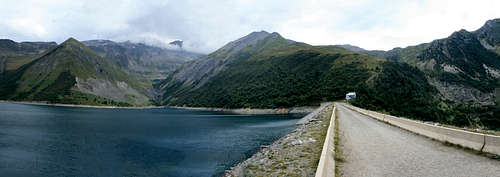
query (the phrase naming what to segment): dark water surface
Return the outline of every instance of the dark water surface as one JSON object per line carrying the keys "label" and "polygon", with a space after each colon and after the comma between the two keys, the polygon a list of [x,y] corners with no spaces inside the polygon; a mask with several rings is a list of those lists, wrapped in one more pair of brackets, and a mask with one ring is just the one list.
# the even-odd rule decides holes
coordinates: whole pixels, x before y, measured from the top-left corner
{"label": "dark water surface", "polygon": [[268,144],[280,138],[295,127],[294,123],[301,117],[297,115],[235,115],[204,111],[198,111],[162,108],[137,110],[127,109],[101,109],[26,105],[6,103],[0,103],[0,176],[14,177],[19,176],[215,176],[219,176],[227,169],[237,163],[251,156],[263,144]]}

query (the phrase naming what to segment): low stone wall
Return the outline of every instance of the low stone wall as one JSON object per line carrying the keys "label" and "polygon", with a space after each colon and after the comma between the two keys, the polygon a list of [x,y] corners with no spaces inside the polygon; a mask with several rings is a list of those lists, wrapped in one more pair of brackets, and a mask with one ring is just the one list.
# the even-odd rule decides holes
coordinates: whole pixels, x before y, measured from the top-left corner
{"label": "low stone wall", "polygon": [[495,154],[500,155],[500,136],[491,135],[467,131],[445,127],[429,124],[417,121],[404,118],[397,117],[376,112],[362,109],[351,105],[345,104],[341,104],[344,106],[363,114],[388,123],[402,128],[412,132],[432,138],[444,142],[448,142],[470,148],[480,151],[487,152]]}
{"label": "low stone wall", "polygon": [[317,170],[316,171],[315,177],[335,177],[335,158],[334,160],[335,153],[335,142],[334,144],[335,131],[336,107],[334,107],[332,111],[332,116],[331,114],[330,122],[325,140],[322,151],[320,159]]}

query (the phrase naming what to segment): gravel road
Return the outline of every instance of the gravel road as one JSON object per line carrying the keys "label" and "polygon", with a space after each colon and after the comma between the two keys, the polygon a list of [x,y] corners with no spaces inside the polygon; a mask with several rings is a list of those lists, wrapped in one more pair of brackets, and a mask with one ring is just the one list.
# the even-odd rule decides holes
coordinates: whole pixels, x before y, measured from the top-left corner
{"label": "gravel road", "polygon": [[500,160],[495,160],[481,156],[453,147],[446,146],[439,142],[433,141],[425,137],[414,134],[396,127],[391,126],[373,119],[344,107],[336,103],[338,110],[337,114],[338,116],[342,153],[345,162],[340,164],[340,169],[342,176],[356,177],[361,176],[414,176],[418,177],[427,176],[448,176],[459,177],[463,176],[492,177],[500,177]]}

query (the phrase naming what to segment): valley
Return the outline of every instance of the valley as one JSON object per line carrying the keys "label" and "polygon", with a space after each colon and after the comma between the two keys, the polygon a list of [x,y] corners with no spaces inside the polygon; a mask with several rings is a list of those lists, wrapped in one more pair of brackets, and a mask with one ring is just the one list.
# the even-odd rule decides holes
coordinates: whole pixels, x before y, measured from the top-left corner
{"label": "valley", "polygon": [[500,10],[500,1],[488,0],[464,1],[333,1],[329,0],[307,1],[296,0],[276,1],[253,0],[249,1],[194,0],[184,1],[96,1],[41,1],[19,0],[2,2],[0,9],[0,136],[0,176],[17,177],[33,176],[124,177],[218,177],[251,177],[424,176],[498,176],[500,172]]}
{"label": "valley", "polygon": [[59,45],[52,43],[18,43],[8,40],[0,41],[4,43],[2,63],[4,69],[0,77],[0,96],[3,100],[44,102],[48,103],[79,104],[101,106],[147,106],[155,103],[155,90],[153,85],[157,80],[177,66],[201,54],[192,53],[185,51],[169,50],[130,42],[124,43],[116,43],[112,41],[97,40],[81,42],[71,38]]}
{"label": "valley", "polygon": [[188,107],[204,107],[228,109],[274,109],[307,106],[317,106],[323,102],[341,100],[346,92],[356,91],[360,97],[352,103],[361,107],[416,119],[454,125],[495,129],[500,128],[500,122],[497,118],[499,111],[494,90],[500,87],[500,56],[498,52],[499,19],[486,21],[484,26],[475,31],[458,30],[448,37],[419,45],[385,51],[370,51],[351,45],[326,45],[316,46],[288,39],[275,32],[271,33],[264,31],[254,32],[228,43],[212,53],[205,55],[184,50],[180,40],[171,44],[178,49],[155,47],[140,43],[99,40],[78,41],[72,38],[58,45],[52,42],[25,42],[19,43],[9,40],[0,41],[1,57],[0,98],[4,100],[104,106],[141,106],[158,105]]}

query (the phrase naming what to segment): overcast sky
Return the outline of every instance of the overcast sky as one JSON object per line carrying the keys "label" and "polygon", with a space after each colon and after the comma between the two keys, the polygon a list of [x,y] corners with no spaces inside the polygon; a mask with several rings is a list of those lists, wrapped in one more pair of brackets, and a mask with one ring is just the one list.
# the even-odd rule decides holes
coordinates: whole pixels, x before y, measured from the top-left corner
{"label": "overcast sky", "polygon": [[198,52],[209,53],[227,43],[251,32],[264,30],[279,33],[286,38],[315,45],[338,44],[352,44],[368,49],[381,49],[386,50],[396,47],[404,47],[443,38],[460,29],[472,31],[480,27],[489,19],[500,18],[500,0],[477,0],[471,1],[449,0],[292,0],[166,0],[159,1],[146,0],[0,0],[0,38],[8,38],[17,41],[55,41],[59,43],[72,36],[79,40],[100,39],[108,39],[118,41],[130,40],[135,42],[166,43],[176,39],[184,40],[185,47]]}

